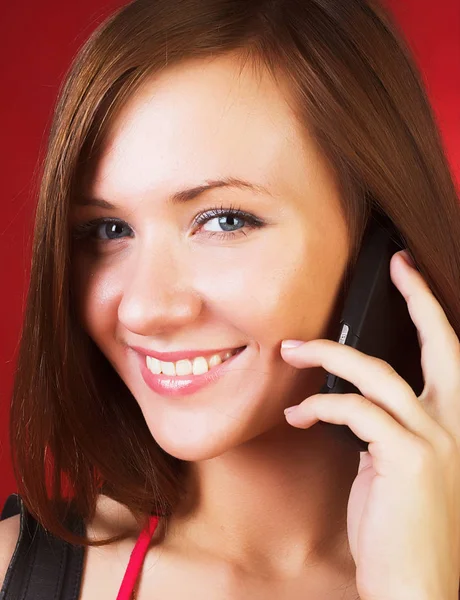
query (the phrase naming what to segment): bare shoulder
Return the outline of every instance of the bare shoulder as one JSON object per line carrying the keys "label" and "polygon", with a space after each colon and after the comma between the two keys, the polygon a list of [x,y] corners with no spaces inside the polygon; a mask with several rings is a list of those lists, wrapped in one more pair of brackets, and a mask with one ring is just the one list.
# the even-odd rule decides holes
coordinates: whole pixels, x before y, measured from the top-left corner
{"label": "bare shoulder", "polygon": [[0,589],[3,584],[8,567],[10,563],[19,537],[20,525],[20,516],[19,514],[0,521]]}

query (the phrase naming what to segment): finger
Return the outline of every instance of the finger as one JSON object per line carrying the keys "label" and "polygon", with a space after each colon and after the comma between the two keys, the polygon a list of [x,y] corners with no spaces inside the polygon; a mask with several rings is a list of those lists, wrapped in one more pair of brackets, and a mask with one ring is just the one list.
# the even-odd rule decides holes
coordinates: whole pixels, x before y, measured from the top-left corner
{"label": "finger", "polygon": [[[368,355],[354,348],[327,339],[313,340],[295,348],[287,349],[282,349],[283,358],[292,365],[301,368],[319,366],[329,372],[350,382],[358,388],[364,397],[385,411],[402,426],[414,434],[423,438],[434,445],[438,436],[438,425],[424,409],[408,383],[385,361]],[[339,397],[346,396],[339,393]]]}
{"label": "finger", "polygon": [[390,263],[390,272],[392,280],[405,299],[411,319],[417,329],[421,351],[421,363],[427,394],[432,398],[452,397],[452,390],[460,390],[460,342],[443,309],[419,271],[415,268],[408,265],[398,252],[392,259]]}
{"label": "finger", "polygon": [[394,474],[395,465],[400,469],[416,469],[421,467],[420,463],[425,457],[425,453],[433,449],[426,441],[418,437],[400,424],[387,412],[366,398],[357,394],[319,394],[307,398],[286,415],[286,420],[293,426],[306,429],[319,421],[341,425],[346,425],[361,439],[369,443],[368,451],[373,457],[373,465],[377,473],[384,476],[390,474]]}

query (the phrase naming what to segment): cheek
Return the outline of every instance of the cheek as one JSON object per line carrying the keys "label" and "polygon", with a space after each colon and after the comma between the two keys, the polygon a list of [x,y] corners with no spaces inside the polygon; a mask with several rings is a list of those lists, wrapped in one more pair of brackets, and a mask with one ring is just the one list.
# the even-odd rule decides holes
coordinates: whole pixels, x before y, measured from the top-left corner
{"label": "cheek", "polygon": [[284,296],[277,297],[278,305],[279,324],[283,331],[283,338],[290,339],[303,339],[307,340],[327,337],[331,322],[331,318],[335,318],[335,312],[336,302],[339,295],[342,281],[342,276],[346,267],[346,252],[339,258],[320,260],[318,251],[310,251],[304,260],[292,265],[283,287],[285,291]]}
{"label": "cheek", "polygon": [[73,271],[73,286],[78,316],[82,326],[88,334],[100,347],[104,346],[104,341],[108,336],[112,336],[117,322],[117,307],[122,294],[123,286],[122,278],[116,276],[117,271],[99,267],[83,257],[76,257],[75,262],[75,267]]}
{"label": "cheek", "polygon": [[340,286],[342,274],[346,265],[346,253],[323,256],[316,243],[300,242],[296,245],[284,243],[281,239],[272,240],[251,252],[241,250],[242,254],[239,258],[234,248],[227,262],[223,252],[219,253],[219,264],[214,266],[206,262],[207,268],[197,269],[193,275],[193,284],[198,293],[205,299],[218,320],[227,322],[231,328],[236,327],[245,335],[269,346],[279,343],[281,339],[300,336],[306,339],[321,337],[329,322]]}

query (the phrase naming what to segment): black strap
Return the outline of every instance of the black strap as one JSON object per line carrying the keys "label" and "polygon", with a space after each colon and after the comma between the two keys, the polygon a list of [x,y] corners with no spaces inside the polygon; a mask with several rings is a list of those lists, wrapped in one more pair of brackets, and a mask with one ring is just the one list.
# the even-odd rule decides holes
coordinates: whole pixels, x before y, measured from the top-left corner
{"label": "black strap", "polygon": [[[11,494],[5,503],[0,519],[1,520],[20,513],[20,531],[17,543],[0,592],[0,600],[78,600],[80,592],[85,547],[71,544],[54,536],[42,527],[27,510],[18,494]],[[84,521],[72,512],[67,517],[66,524],[75,534],[84,535],[85,531]]]}

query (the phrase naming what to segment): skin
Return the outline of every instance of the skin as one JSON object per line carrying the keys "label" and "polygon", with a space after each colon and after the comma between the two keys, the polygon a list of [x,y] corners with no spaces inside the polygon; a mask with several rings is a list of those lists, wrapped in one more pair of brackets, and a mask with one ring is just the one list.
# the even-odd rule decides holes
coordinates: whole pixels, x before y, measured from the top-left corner
{"label": "skin", "polygon": [[[333,171],[293,115],[285,92],[265,73],[259,78],[247,67],[240,73],[234,56],[188,62],[157,75],[135,94],[111,126],[99,158],[83,183],[84,194],[110,201],[116,209],[74,205],[71,212],[72,225],[99,217],[118,218],[127,222],[117,239],[79,242],[74,255],[74,279],[82,325],[117,371],[137,400],[154,439],[167,452],[190,463],[188,500],[169,521],[163,545],[171,551],[187,548],[195,555],[232,565],[240,577],[267,582],[309,581],[309,589],[328,591],[353,576],[353,562],[347,548],[346,515],[348,496],[359,462],[359,453],[336,441],[332,433],[317,425],[304,431],[288,424],[282,410],[319,391],[326,373],[322,368],[297,369],[284,361],[279,351],[282,339],[312,340],[325,337],[336,317],[337,302],[350,251],[348,232]],[[248,346],[238,368],[193,395],[167,399],[145,385],[132,344],[161,351]],[[237,177],[268,187],[269,195],[233,188],[218,188],[182,205],[168,205],[168,197],[176,191],[221,177]],[[203,225],[193,226],[194,216],[220,205],[240,208],[264,221],[265,226],[256,230],[237,220],[232,228],[236,235],[222,239],[224,219],[213,218]],[[98,228],[99,238],[107,238],[108,226]]]}

